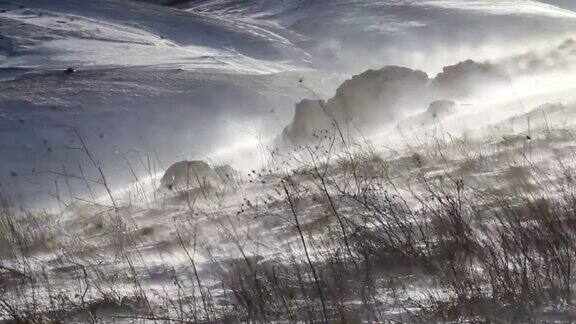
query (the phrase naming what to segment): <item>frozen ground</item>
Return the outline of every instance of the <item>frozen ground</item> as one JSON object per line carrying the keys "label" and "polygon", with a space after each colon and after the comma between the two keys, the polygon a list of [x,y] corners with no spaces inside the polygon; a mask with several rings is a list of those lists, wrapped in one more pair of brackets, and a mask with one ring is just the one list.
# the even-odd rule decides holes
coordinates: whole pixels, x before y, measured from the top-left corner
{"label": "frozen ground", "polygon": [[[158,6],[159,1],[81,0],[0,0],[0,187],[3,198],[0,226],[0,317],[17,321],[104,322],[332,321],[349,322],[390,321],[573,321],[572,291],[576,236],[573,230],[573,196],[576,44],[570,40],[576,28],[576,14],[571,1],[511,1],[237,0],[171,1],[169,6]],[[294,105],[304,99],[330,99],[343,81],[366,70],[394,64],[425,71],[431,85],[442,68],[469,59],[492,62],[513,77],[502,85],[475,78],[474,92],[454,99],[456,108],[438,111],[421,102],[384,120],[375,117],[369,128],[352,122],[314,131],[302,145],[276,147],[285,126],[293,123]],[[213,184],[175,192],[160,186],[160,176],[174,161],[205,160],[212,166],[230,164],[235,170]],[[374,91],[369,83],[346,94],[355,102],[364,102],[354,94]]]}

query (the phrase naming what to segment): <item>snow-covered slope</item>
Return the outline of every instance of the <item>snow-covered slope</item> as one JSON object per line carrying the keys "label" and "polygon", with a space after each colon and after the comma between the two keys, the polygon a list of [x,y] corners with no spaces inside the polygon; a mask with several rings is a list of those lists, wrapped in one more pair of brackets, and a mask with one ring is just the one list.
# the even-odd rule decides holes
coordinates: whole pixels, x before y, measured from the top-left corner
{"label": "snow-covered slope", "polygon": [[575,15],[572,11],[537,1],[523,0],[501,1],[423,1],[419,0],[405,1],[344,0],[326,1],[302,0],[287,1],[259,0],[240,1],[236,0],[204,0],[179,3],[175,6],[225,21],[254,24],[267,29],[290,34],[297,44],[311,53],[317,65],[326,68],[342,68],[358,72],[370,67],[392,64],[416,68],[431,72],[437,71],[444,65],[467,59],[483,59],[496,58],[504,53],[520,52],[532,47],[555,41],[573,31]]}
{"label": "snow-covered slope", "polygon": [[166,0],[0,0],[0,287],[0,321],[33,322],[273,322],[413,322],[443,322],[482,321],[474,314],[485,313],[485,322],[521,322],[532,308],[536,319],[573,321],[573,271],[576,258],[574,162],[576,111],[576,18],[569,0]]}
{"label": "snow-covered slope", "polygon": [[[207,67],[215,66],[220,69],[248,71],[266,69],[267,63],[258,59],[277,60],[299,59],[303,54],[281,38],[268,34],[261,34],[236,28],[233,24],[163,7],[122,1],[96,1],[84,2],[65,0],[61,1],[17,1],[3,5],[2,33],[12,40],[11,48],[14,56],[2,63],[6,66],[29,65],[42,67],[61,66],[68,64],[97,65],[155,65],[175,63],[185,63],[192,66]],[[278,69],[271,68],[272,73],[283,69],[278,62]]]}
{"label": "snow-covered slope", "polygon": [[[0,133],[0,180],[5,192],[31,194],[37,202],[40,196],[53,201],[54,181],[64,181],[60,174],[79,174],[78,162],[86,168],[91,164],[79,149],[77,129],[107,173],[113,175],[113,186],[120,187],[134,178],[122,156],[130,156],[129,161],[146,160],[149,156],[159,161],[159,169],[183,158],[217,158],[228,162],[239,161],[238,149],[242,147],[256,147],[276,134],[292,120],[294,104],[304,98],[329,98],[340,83],[354,73],[391,64],[396,64],[424,70],[432,75],[443,67],[465,59],[495,59],[558,43],[576,29],[574,12],[535,1],[397,1],[227,0],[179,1],[170,7],[153,3],[118,0],[0,0]],[[67,68],[76,69],[76,73],[64,73]]]}
{"label": "snow-covered slope", "polygon": [[[241,137],[253,143],[258,132],[272,134],[271,127],[276,128],[289,117],[292,103],[299,90],[295,85],[297,76],[265,76],[282,72],[307,70],[303,52],[272,35],[238,29],[232,24],[187,12],[128,1],[59,1],[0,1],[0,55],[0,92],[2,169],[1,182],[13,193],[29,192],[30,187],[46,198],[53,189],[46,178],[52,178],[55,173],[79,172],[76,163],[83,160],[77,151],[78,140],[71,128],[77,128],[109,172],[115,176],[114,186],[120,186],[130,181],[117,170],[119,154],[159,155],[157,159],[170,163],[179,156],[200,156],[215,152],[219,147],[235,146]],[[67,68],[77,69],[77,73],[65,74]]]}

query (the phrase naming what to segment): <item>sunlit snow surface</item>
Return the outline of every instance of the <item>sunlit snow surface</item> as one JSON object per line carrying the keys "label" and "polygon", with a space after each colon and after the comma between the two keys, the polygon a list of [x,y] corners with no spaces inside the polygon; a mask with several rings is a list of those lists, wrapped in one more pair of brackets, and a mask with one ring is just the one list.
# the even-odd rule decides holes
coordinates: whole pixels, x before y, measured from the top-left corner
{"label": "sunlit snow surface", "polygon": [[519,0],[514,0],[510,1],[506,0],[500,0],[478,1],[473,0],[469,1],[441,0],[433,0],[429,1],[425,0],[419,2],[425,6],[435,6],[445,8],[464,10],[470,10],[488,13],[498,15],[525,15],[546,16],[562,18],[576,18],[574,11],[559,8],[550,4],[542,3],[547,1]]}
{"label": "sunlit snow surface", "polygon": [[[180,160],[202,159],[213,165],[227,163],[239,170],[241,180],[225,190],[219,205],[200,199],[195,207],[211,211],[193,219],[205,246],[214,245],[213,255],[198,253],[193,256],[205,273],[209,257],[227,260],[240,254],[222,231],[222,223],[253,239],[245,247],[261,256],[282,255],[297,245],[293,228],[277,220],[285,216],[283,208],[271,207],[264,219],[256,219],[257,213],[247,212],[252,223],[228,217],[247,207],[247,199],[259,206],[282,199],[277,186],[285,172],[311,162],[304,148],[279,153],[276,170],[265,170],[278,135],[293,118],[295,104],[305,98],[329,98],[343,81],[364,70],[394,64],[426,71],[432,79],[443,67],[468,59],[497,62],[532,51],[553,51],[565,40],[576,35],[576,13],[570,10],[570,2],[517,0],[501,1],[413,0],[391,1],[361,0],[284,0],[220,0],[182,1],[173,8],[142,2],[115,0],[0,0],[0,192],[10,198],[13,205],[61,213],[62,221],[54,230],[71,250],[93,249],[103,273],[113,279],[129,267],[116,259],[117,237],[99,227],[112,203],[104,187],[96,184],[103,173],[121,210],[113,215],[126,216],[138,240],[136,268],[151,295],[170,283],[170,275],[187,275],[189,260],[176,239],[179,230],[192,225],[190,203],[181,196],[158,191],[160,176],[169,165]],[[438,119],[422,106],[381,128],[356,138],[354,143],[374,147],[408,186],[418,171],[433,177],[444,172],[457,172],[469,161],[458,152],[448,150],[449,162],[438,157],[431,165],[414,166],[412,152],[434,149],[439,142],[471,141],[480,161],[490,160],[488,167],[473,172],[480,189],[505,189],[509,166],[525,168],[526,157],[556,180],[556,161],[573,153],[573,139],[554,128],[575,128],[576,73],[571,66],[515,76],[510,83],[456,102],[456,112]],[[59,251],[38,249],[31,267],[57,269],[62,259]],[[415,287],[407,295],[419,296]],[[560,103],[565,106],[545,106],[549,103]]]}
{"label": "sunlit snow surface", "polygon": [[[122,186],[132,175],[121,176],[119,155],[157,156],[164,166],[182,158],[206,158],[213,154],[221,161],[234,163],[234,158],[223,156],[233,148],[269,140],[290,120],[294,103],[305,97],[328,97],[339,83],[353,73],[388,64],[404,65],[435,73],[443,66],[465,59],[493,59],[555,44],[569,36],[574,24],[572,11],[533,1],[206,1],[179,4],[176,9],[129,1],[3,0],[0,4],[0,80],[1,119],[2,183],[16,193],[34,193],[34,202],[52,190],[51,178],[54,172],[78,169],[77,140],[69,128],[77,128],[108,171],[117,175],[115,186]],[[69,67],[79,71],[67,76],[62,72]],[[297,81],[306,77],[306,89]]]}

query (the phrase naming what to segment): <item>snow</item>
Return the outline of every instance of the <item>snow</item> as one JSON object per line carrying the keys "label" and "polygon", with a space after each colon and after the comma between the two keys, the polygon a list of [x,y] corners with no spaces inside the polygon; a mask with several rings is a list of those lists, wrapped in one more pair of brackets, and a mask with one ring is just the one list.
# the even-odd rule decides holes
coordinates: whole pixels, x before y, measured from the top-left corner
{"label": "snow", "polygon": [[[17,50],[35,53],[28,55],[9,57],[2,62],[2,66],[40,66],[44,68],[56,68],[68,65],[85,66],[118,66],[179,65],[189,69],[200,68],[214,68],[245,73],[274,73],[302,69],[282,62],[269,62],[246,56],[232,48],[207,46],[183,42],[181,33],[164,35],[157,32],[151,32],[147,28],[126,22],[120,23],[103,19],[97,16],[80,16],[84,12],[65,14],[50,11],[41,6],[37,9],[14,9],[0,15],[5,21],[6,31],[14,37],[30,37],[27,43]],[[275,42],[273,38],[248,31],[247,35],[259,37],[266,41]],[[21,25],[25,25],[27,30],[20,32]],[[199,22],[191,21],[201,28],[203,27]]]}
{"label": "snow", "polygon": [[[328,1],[212,0],[179,3],[174,9],[153,4],[114,0],[79,1],[69,0],[5,0],[0,3],[0,112],[3,136],[0,140],[0,148],[9,157],[0,162],[0,183],[28,196],[31,186],[35,202],[42,196],[51,201],[53,171],[76,170],[81,154],[74,150],[79,141],[70,129],[78,128],[107,171],[117,175],[113,182],[118,189],[130,182],[131,175],[120,171],[125,163],[119,155],[157,156],[163,168],[180,159],[208,158],[244,166],[254,160],[255,153],[291,121],[294,103],[306,98],[330,98],[341,81],[356,73],[390,64],[396,64],[424,70],[433,75],[444,66],[469,58],[478,60],[499,58],[565,39],[573,24],[571,11],[532,1]],[[546,23],[541,30],[518,27]],[[78,70],[74,75],[64,75],[63,71],[71,67]],[[563,80],[556,86],[571,89]],[[444,31],[444,25],[459,26]]]}
{"label": "snow", "polygon": [[556,6],[532,0],[484,0],[479,1],[473,0],[469,1],[441,0],[436,0],[426,1],[426,0],[419,3],[424,6],[431,6],[451,9],[466,10],[472,10],[497,15],[517,15],[544,16],[560,18],[568,18],[572,19],[576,18],[576,14],[574,11],[560,8]]}
{"label": "snow", "polygon": [[[408,0],[395,1],[359,0],[222,0],[180,1],[176,7],[157,6],[158,0],[139,2],[123,0],[0,0],[0,194],[9,196],[13,206],[34,210],[45,209],[58,215],[58,222],[42,230],[55,233],[58,250],[44,237],[30,264],[35,272],[49,266],[50,271],[64,271],[66,252],[93,253],[107,289],[133,269],[147,283],[143,289],[151,296],[176,294],[171,278],[190,275],[189,257],[178,241],[179,234],[193,227],[204,249],[193,256],[210,285],[218,285],[210,275],[212,258],[224,263],[241,255],[228,230],[246,239],[241,245],[257,257],[287,259],[302,252],[279,188],[291,175],[312,191],[317,187],[299,168],[333,162],[337,144],[323,154],[328,136],[336,137],[337,131],[319,130],[315,118],[329,128],[333,121],[325,118],[319,102],[335,97],[335,91],[344,81],[367,70],[395,64],[425,71],[429,75],[395,67],[378,78],[351,86],[334,106],[357,118],[362,108],[371,110],[356,125],[347,124],[343,135],[352,139],[352,151],[362,153],[363,145],[375,150],[392,171],[395,180],[406,182],[397,192],[408,196],[421,173],[433,181],[448,172],[479,182],[481,189],[509,190],[505,177],[529,163],[517,158],[528,151],[538,166],[552,173],[551,160],[572,154],[573,144],[568,136],[549,131],[547,127],[574,127],[576,80],[571,50],[558,54],[557,46],[576,32],[576,12],[552,5],[563,1],[508,0],[504,1]],[[164,171],[176,161],[192,161],[212,167],[230,163],[242,176],[234,183],[225,182],[206,199],[189,193],[158,191]],[[539,61],[562,54],[564,60],[537,68],[518,69],[506,83],[491,84],[491,76],[466,79],[468,69],[482,72],[491,64],[505,66],[519,57],[526,58],[541,50]],[[463,63],[448,76],[447,90],[469,85],[474,90],[461,95],[448,91],[426,97],[413,87],[431,88],[438,71],[468,59],[489,64]],[[303,196],[302,212],[311,238],[333,225],[313,218],[328,212],[314,197]],[[284,128],[295,136],[312,136],[318,141],[307,146],[309,138],[280,150],[274,141]],[[453,150],[454,160],[414,153],[435,150],[440,141]],[[436,100],[455,100],[445,114],[426,109]],[[393,88],[395,74],[417,74],[419,80]],[[468,174],[458,173],[468,160],[489,165]],[[478,156],[463,157],[469,148],[457,141],[470,140]],[[131,265],[117,259],[121,251],[136,256]],[[418,287],[408,287],[407,296],[416,299],[424,297]],[[138,238],[126,252],[123,235]],[[125,225],[120,236],[109,226]],[[496,158],[498,154],[507,155],[515,164]],[[136,289],[123,281],[126,295]],[[404,313],[407,308],[390,308],[390,313]],[[311,257],[321,259],[323,251],[316,249]],[[344,175],[335,173],[335,183],[341,180]],[[61,285],[72,291],[75,285]],[[417,207],[422,202],[407,201]],[[390,107],[400,110],[384,113]],[[311,150],[321,157],[310,157]]]}

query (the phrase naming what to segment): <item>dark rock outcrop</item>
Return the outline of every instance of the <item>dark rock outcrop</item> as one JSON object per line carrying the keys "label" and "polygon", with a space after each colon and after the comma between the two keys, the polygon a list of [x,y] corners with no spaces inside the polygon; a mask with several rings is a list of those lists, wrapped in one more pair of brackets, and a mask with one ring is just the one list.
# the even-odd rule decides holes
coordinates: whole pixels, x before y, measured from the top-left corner
{"label": "dark rock outcrop", "polygon": [[338,124],[343,127],[349,123],[363,127],[372,127],[394,122],[399,114],[403,113],[410,107],[421,105],[428,96],[427,91],[428,76],[423,72],[395,66],[390,66],[375,70],[369,70],[346,81],[336,90],[335,96],[326,102],[319,100],[304,100],[296,105],[294,119],[289,125],[285,127],[281,136],[283,143],[296,144],[302,144],[312,139],[314,135],[333,128]]}
{"label": "dark rock outcrop", "polygon": [[301,145],[313,139],[315,133],[338,124],[339,129],[359,129],[364,132],[397,123],[400,119],[428,108],[421,117],[426,125],[425,120],[446,116],[455,110],[455,102],[447,100],[435,100],[444,98],[465,99],[489,90],[493,87],[510,83],[510,77],[499,64],[479,63],[470,60],[446,67],[434,79],[430,79],[424,72],[396,66],[389,66],[376,70],[369,70],[347,80],[336,90],[336,94],[326,102],[317,100],[304,100],[296,105],[295,116],[293,120],[284,130],[281,136],[282,142]]}
{"label": "dark rock outcrop", "polygon": [[331,128],[334,121],[334,116],[329,116],[330,112],[327,111],[326,104],[323,100],[311,100],[305,99],[295,105],[295,114],[292,123],[285,127],[283,131],[283,137],[292,144],[299,144],[304,140],[312,138],[315,134]]}
{"label": "dark rock outcrop", "polygon": [[465,98],[475,94],[477,92],[491,86],[510,82],[510,77],[497,65],[489,63],[478,63],[471,60],[468,60],[454,65],[444,67],[442,72],[437,75],[431,83],[431,87],[434,92],[443,97],[458,98]]}
{"label": "dark rock outcrop", "polygon": [[390,66],[377,70],[369,70],[346,81],[338,88],[334,97],[327,102],[327,109],[337,116],[342,116],[344,120],[353,120],[362,125],[383,121],[392,120],[402,108],[419,101],[426,90],[426,86],[429,81],[427,74],[423,72],[402,67]]}

